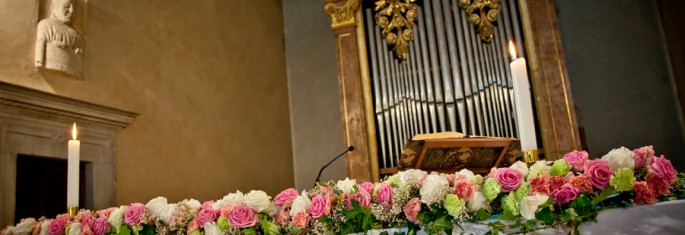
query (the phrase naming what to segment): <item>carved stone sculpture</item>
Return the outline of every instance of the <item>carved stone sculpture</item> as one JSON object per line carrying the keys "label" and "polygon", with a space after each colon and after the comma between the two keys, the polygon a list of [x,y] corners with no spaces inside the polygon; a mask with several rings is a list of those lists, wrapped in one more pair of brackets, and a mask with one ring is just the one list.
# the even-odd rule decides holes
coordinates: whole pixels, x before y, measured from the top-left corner
{"label": "carved stone sculpture", "polygon": [[80,79],[83,78],[84,56],[85,41],[79,32],[71,26],[72,17],[74,14],[74,3],[70,0],[52,0],[50,6],[50,14],[49,18],[43,19],[38,23],[36,44],[35,51],[35,66],[41,68],[63,72]]}

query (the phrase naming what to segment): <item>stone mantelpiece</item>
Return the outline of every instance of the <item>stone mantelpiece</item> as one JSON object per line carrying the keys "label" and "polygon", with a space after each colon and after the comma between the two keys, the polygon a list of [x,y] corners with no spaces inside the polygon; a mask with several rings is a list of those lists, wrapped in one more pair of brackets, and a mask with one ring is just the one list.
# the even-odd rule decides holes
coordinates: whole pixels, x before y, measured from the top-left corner
{"label": "stone mantelpiece", "polygon": [[119,131],[129,125],[138,114],[43,92],[5,83],[0,83],[0,191],[0,224],[14,223],[14,213],[15,205],[17,156],[22,155],[28,155],[62,159],[67,159],[67,141],[71,139],[70,132],[71,126],[75,121],[79,130],[78,138],[81,142],[81,160],[88,163],[86,175],[91,177],[92,187],[87,187],[85,202],[92,210],[113,206],[116,187],[115,168],[116,137]]}

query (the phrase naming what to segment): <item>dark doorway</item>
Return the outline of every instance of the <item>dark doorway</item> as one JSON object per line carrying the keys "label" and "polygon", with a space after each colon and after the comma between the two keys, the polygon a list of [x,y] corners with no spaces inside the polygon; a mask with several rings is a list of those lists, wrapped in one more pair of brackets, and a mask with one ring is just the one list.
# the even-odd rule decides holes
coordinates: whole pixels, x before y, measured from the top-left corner
{"label": "dark doorway", "polygon": [[[56,215],[66,213],[67,181],[67,160],[23,155],[19,155],[17,159],[17,166],[15,212],[15,223],[18,223],[20,219],[29,217],[38,218],[45,216],[53,219]],[[83,209],[86,201],[86,169],[87,163],[82,161],[80,164],[80,178],[79,207]]]}

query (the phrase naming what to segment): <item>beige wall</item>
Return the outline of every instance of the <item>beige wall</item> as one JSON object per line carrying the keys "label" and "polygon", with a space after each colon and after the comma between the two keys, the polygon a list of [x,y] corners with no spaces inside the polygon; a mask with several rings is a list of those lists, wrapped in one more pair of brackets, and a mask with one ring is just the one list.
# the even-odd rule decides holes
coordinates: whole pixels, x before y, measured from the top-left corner
{"label": "beige wall", "polygon": [[190,1],[88,0],[85,35],[87,41],[85,79],[81,81],[37,72],[33,66],[33,48],[35,37],[35,26],[38,21],[36,1],[6,0],[0,3],[0,80],[48,91],[61,95],[139,113],[139,117],[119,134],[116,169],[117,185],[116,204],[146,201],[156,196],[165,196],[174,201],[192,197],[201,200],[217,199],[234,190],[262,189],[271,195],[294,185],[282,12],[280,0],[251,0],[229,1],[202,0]]}

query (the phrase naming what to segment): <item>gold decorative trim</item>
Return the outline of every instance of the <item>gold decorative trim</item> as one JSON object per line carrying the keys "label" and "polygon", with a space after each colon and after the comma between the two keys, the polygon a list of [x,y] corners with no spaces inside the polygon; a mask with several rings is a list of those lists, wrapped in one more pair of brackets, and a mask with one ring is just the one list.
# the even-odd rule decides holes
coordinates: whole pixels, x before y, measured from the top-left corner
{"label": "gold decorative trim", "polygon": [[408,42],[414,39],[414,34],[412,29],[413,23],[416,19],[417,15],[417,5],[413,3],[416,0],[377,0],[375,4],[376,17],[375,15],[376,22],[382,29],[382,35],[389,45],[394,45],[393,51],[397,57],[403,60],[407,58],[408,50]]}
{"label": "gold decorative trim", "polygon": [[[332,22],[331,26],[334,30],[343,27],[354,26],[355,22],[355,14],[360,4],[360,0],[327,0],[324,9],[328,15],[330,15],[332,19]],[[338,3],[343,2],[343,5]]]}
{"label": "gold decorative trim", "polygon": [[463,8],[467,12],[468,16],[468,21],[478,26],[477,32],[480,34],[482,40],[486,42],[490,42],[494,37],[494,27],[493,23],[497,20],[497,16],[501,9],[501,0],[459,0],[459,6]]}
{"label": "gold decorative trim", "polygon": [[533,150],[523,151],[522,154],[523,161],[530,164],[532,164],[538,161],[539,159],[539,154],[537,149]]}
{"label": "gold decorative trim", "polygon": [[67,213],[71,216],[76,216],[78,214],[79,208],[80,207],[67,207]]}

